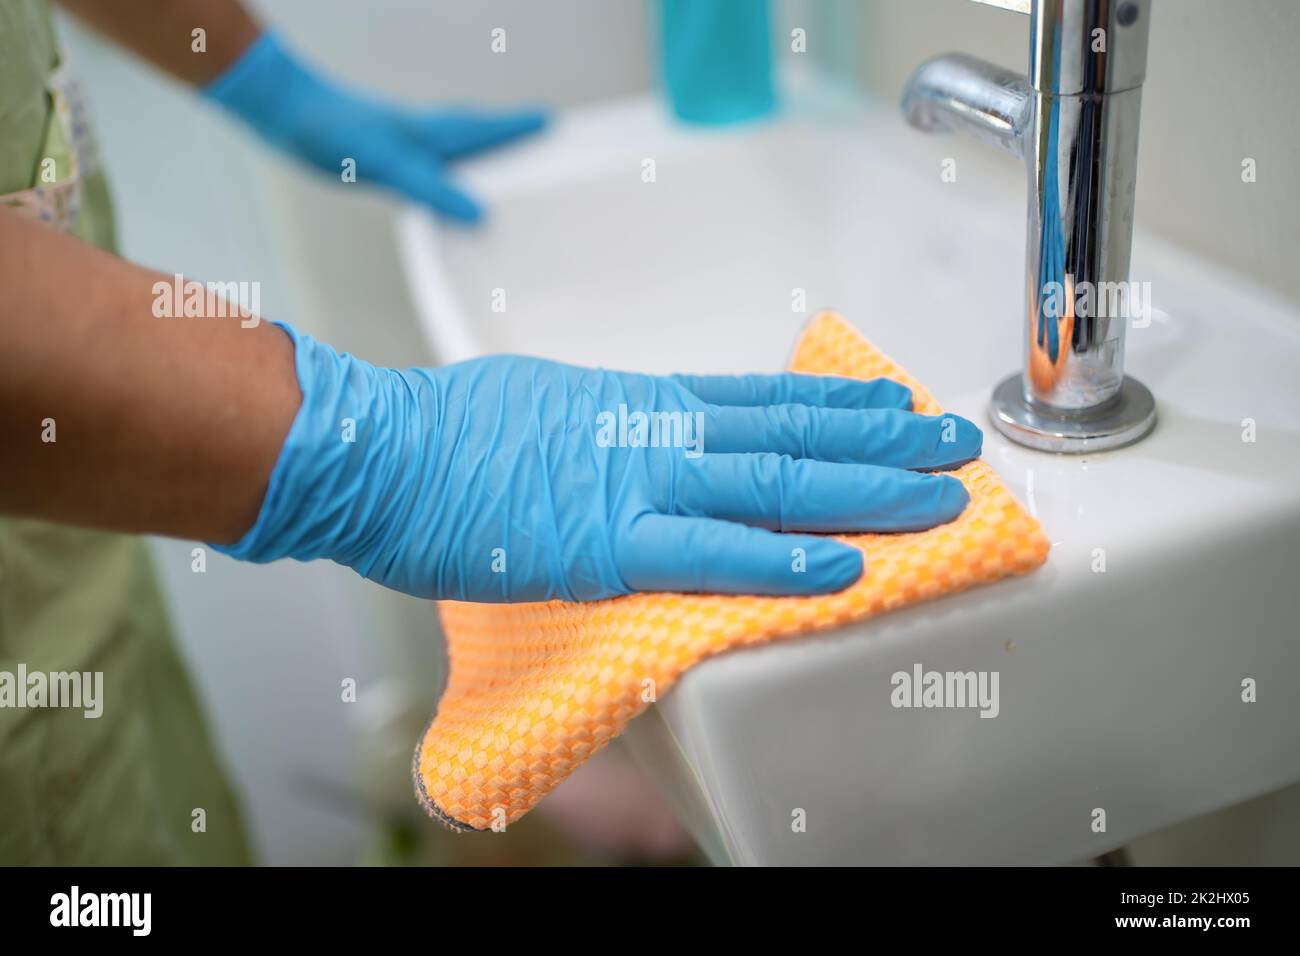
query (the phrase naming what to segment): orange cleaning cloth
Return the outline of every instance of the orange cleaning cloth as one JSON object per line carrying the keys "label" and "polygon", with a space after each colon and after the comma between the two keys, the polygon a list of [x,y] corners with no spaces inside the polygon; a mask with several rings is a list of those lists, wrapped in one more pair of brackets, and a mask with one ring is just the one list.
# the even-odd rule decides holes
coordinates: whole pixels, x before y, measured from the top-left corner
{"label": "orange cleaning cloth", "polygon": [[[836,536],[864,550],[866,572],[858,582],[840,593],[809,597],[771,597],[646,593],[587,603],[480,604],[440,601],[450,664],[449,683],[416,750],[413,769],[418,800],[432,816],[456,830],[499,829],[521,817],[576,768],[622,731],[629,721],[670,689],[687,667],[722,651],[829,628],[1031,570],[1043,564],[1050,546],[1039,525],[1011,495],[988,464],[978,459],[953,472],[969,490],[971,503],[954,522],[922,532]],[[942,411],[927,390],[838,316],[824,312],[809,323],[796,348],[790,370],[863,378],[887,377],[912,388],[916,412],[933,415]]]}

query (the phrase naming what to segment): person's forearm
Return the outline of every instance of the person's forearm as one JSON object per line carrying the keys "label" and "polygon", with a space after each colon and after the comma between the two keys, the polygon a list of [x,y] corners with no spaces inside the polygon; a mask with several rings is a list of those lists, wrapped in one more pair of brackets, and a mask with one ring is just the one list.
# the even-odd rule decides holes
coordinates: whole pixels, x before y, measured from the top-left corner
{"label": "person's forearm", "polygon": [[291,341],[277,327],[229,318],[156,318],[154,283],[174,280],[131,264],[11,212],[0,210],[0,475],[0,513],[123,531],[151,532],[230,544],[254,523],[274,464],[300,402]]}
{"label": "person's forearm", "polygon": [[[214,79],[236,60],[261,31],[260,26],[238,0],[91,0],[58,0],[59,4],[96,30],[170,74],[190,84],[202,86]],[[203,30],[203,51],[195,51],[194,30]]]}

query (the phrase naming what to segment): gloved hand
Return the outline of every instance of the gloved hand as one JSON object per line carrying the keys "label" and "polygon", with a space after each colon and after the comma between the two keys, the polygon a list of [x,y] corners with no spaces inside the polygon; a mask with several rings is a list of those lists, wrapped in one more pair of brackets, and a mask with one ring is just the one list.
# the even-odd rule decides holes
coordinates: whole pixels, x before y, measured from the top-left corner
{"label": "gloved hand", "polygon": [[417,110],[373,100],[336,86],[297,61],[273,32],[268,31],[251,44],[241,57],[202,92],[250,125],[264,140],[334,176],[342,176],[344,159],[354,159],[357,181],[382,184],[458,221],[476,222],[482,214],[477,203],[447,180],[446,164],[504,144],[542,128],[546,116],[538,111],[518,111],[496,114],[467,111]]}
{"label": "gloved hand", "polygon": [[642,590],[783,594],[829,593],[852,584],[862,574],[862,552],[832,538],[772,533],[918,530],[952,520],[969,501],[964,487],[953,477],[905,470],[950,468],[980,455],[982,436],[976,425],[956,416],[922,417],[909,412],[911,393],[897,383],[792,374],[734,377],[653,376],[582,368],[517,356],[488,357],[434,369],[394,370],[370,365],[283,326],[294,340],[301,401],[253,529],[223,552],[248,560],[331,558],[380,583],[416,596],[480,601],[591,600]]}

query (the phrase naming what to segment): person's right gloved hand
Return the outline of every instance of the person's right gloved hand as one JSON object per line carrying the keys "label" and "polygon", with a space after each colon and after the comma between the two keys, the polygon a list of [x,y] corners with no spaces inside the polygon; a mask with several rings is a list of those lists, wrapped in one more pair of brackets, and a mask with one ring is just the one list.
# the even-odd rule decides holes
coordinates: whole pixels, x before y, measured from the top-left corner
{"label": "person's right gloved hand", "polygon": [[[249,561],[331,558],[382,584],[416,596],[479,601],[593,600],[642,590],[809,595],[843,589],[862,576],[862,552],[830,537],[775,532],[915,531],[954,519],[967,504],[968,493],[952,476],[917,472],[957,466],[980,455],[982,436],[976,425],[956,416],[923,417],[910,412],[910,391],[894,382],[790,374],[739,377],[655,376],[588,369],[519,356],[494,356],[434,369],[379,369],[284,327],[294,340],[302,399],[255,524],[239,542],[219,550]],[[638,447],[640,413],[658,415],[658,447]]]}

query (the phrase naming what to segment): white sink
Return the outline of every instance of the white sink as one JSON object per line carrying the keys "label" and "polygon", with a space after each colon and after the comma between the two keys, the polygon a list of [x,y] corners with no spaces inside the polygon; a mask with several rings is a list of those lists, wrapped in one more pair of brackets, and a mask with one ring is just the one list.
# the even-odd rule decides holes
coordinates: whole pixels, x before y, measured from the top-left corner
{"label": "white sink", "polygon": [[[1047,531],[1054,548],[1039,572],[813,637],[725,654],[700,665],[625,735],[716,863],[1061,863],[1098,855],[1160,828],[1300,780],[1300,384],[1300,316],[1266,293],[1138,232],[1132,278],[1152,282],[1156,321],[1130,330],[1128,368],[1156,393],[1160,425],[1139,445],[1102,455],[1064,458],[1018,448],[985,428],[985,455]],[[769,371],[783,367],[802,323],[821,306],[835,307],[956,411],[982,423],[991,386],[1021,362],[1024,202],[1016,170],[958,192],[937,175],[950,144],[906,131],[892,108],[827,102],[807,93],[779,122],[737,131],[687,131],[672,127],[650,99],[567,114],[543,141],[479,163],[464,178],[492,207],[491,223],[477,233],[442,227],[414,209],[400,223],[404,264],[431,343],[445,361],[501,350],[652,372]],[[994,720],[970,710],[894,709],[890,676],[919,664],[929,671],[998,671],[1000,708]],[[1242,702],[1243,679],[1258,681],[1257,702]],[[1257,441],[1243,443],[1243,419],[1254,419]],[[806,290],[806,309],[792,311],[793,289]],[[656,182],[643,182],[643,160],[654,159]],[[1095,808],[1105,809],[1106,832],[1094,832]],[[791,825],[802,809],[806,831]]]}

